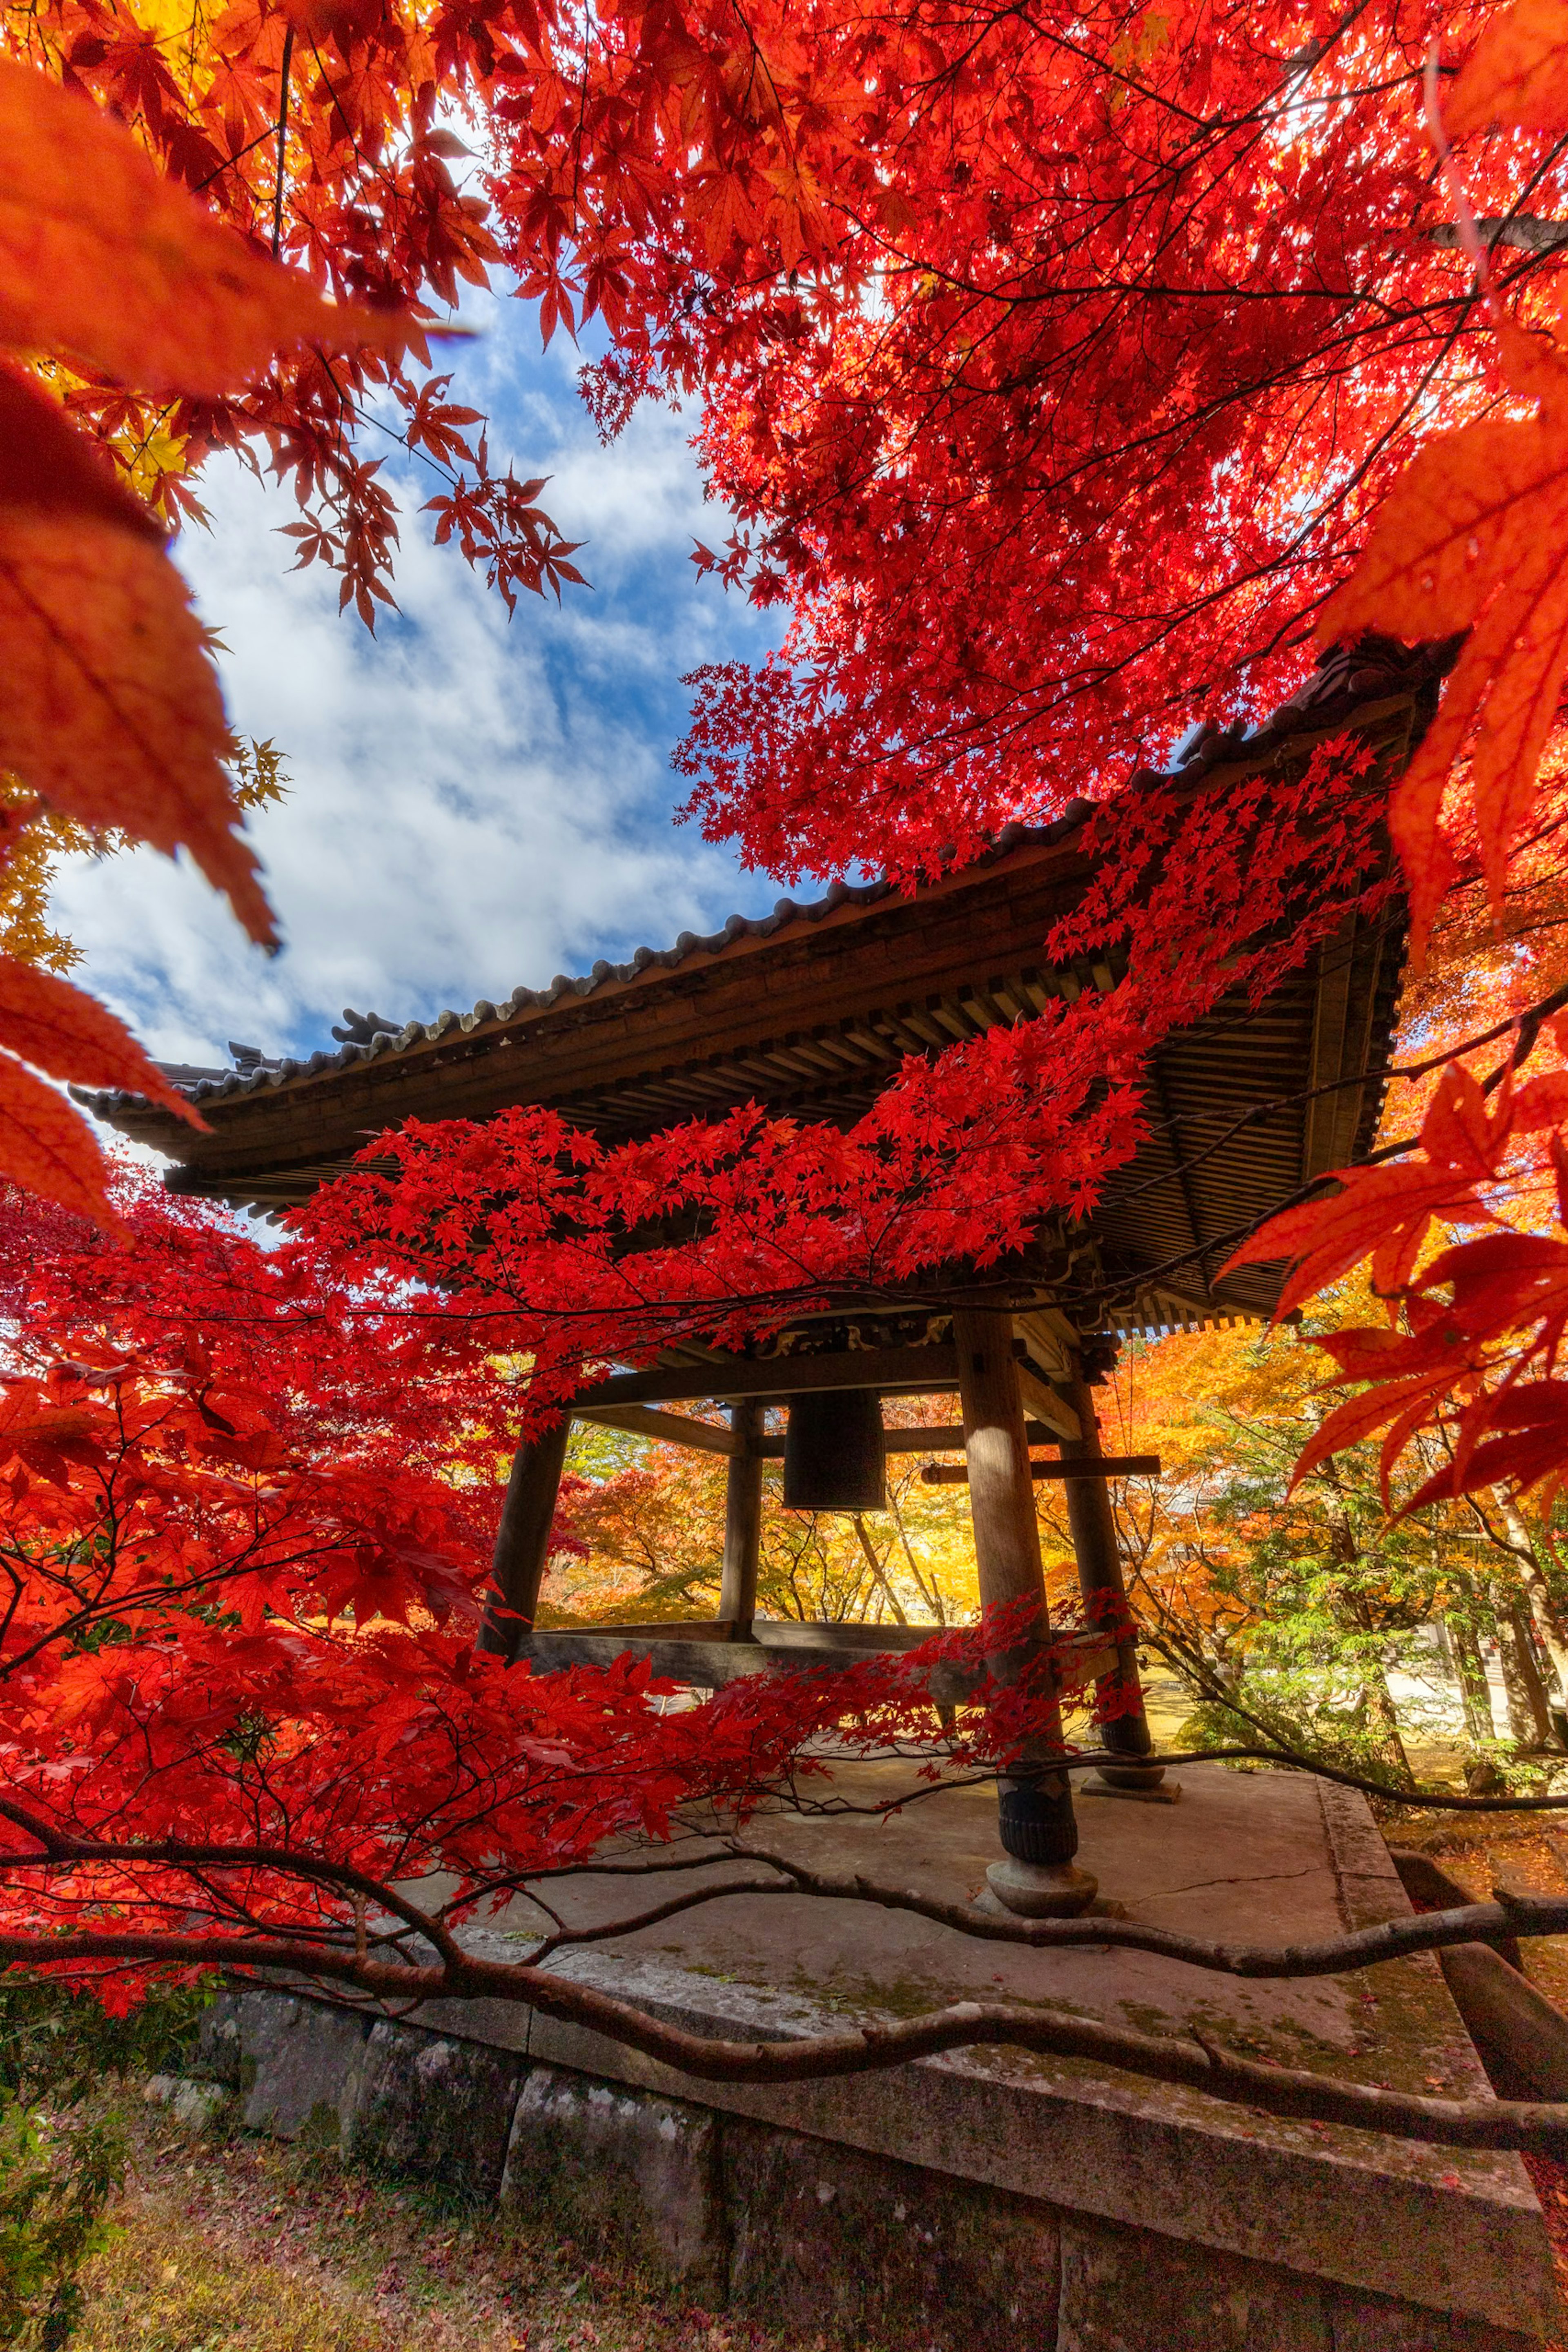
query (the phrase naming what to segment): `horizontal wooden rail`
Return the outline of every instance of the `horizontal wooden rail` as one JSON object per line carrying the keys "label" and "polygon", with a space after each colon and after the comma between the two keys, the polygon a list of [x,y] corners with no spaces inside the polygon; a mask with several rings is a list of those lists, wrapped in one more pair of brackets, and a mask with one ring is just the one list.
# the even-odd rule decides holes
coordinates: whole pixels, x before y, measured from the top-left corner
{"label": "horizontal wooden rail", "polygon": [[[873,1626],[821,1621],[757,1621],[749,1630],[727,1621],[671,1621],[576,1629],[543,1629],[524,1637],[517,1654],[541,1671],[560,1671],[579,1664],[607,1668],[625,1654],[649,1662],[655,1675],[710,1690],[750,1675],[801,1672],[823,1667],[842,1671],[879,1653],[905,1653],[946,1630],[933,1624]],[[1060,1640],[1057,1650],[1071,1655],[1074,1677],[1087,1683],[1116,1673],[1119,1662],[1115,1649],[1096,1631]],[[958,1704],[979,1685],[982,1669],[943,1663],[932,1667],[925,1685],[935,1704]]]}
{"label": "horizontal wooden rail", "polygon": [[[965,1440],[961,1423],[914,1427],[889,1427],[884,1430],[884,1448],[888,1454],[963,1451]],[[763,1459],[781,1459],[786,1444],[782,1435],[764,1437],[754,1449]],[[1057,1433],[1036,1421],[1027,1423],[1027,1435],[1030,1444],[1050,1444],[1057,1443]]]}
{"label": "horizontal wooden rail", "polygon": [[[574,1418],[674,1445],[728,1456],[747,1451],[767,1461],[782,1460],[787,1444],[783,1433],[764,1435],[750,1448],[743,1447],[728,1430],[714,1423],[667,1412],[636,1403],[573,1407]],[[888,1428],[884,1431],[884,1448],[890,1454],[963,1451],[965,1440],[961,1423]],[[1025,1432],[1031,1446],[1058,1443],[1056,1431],[1032,1420]]]}
{"label": "horizontal wooden rail", "polygon": [[870,1389],[896,1393],[956,1391],[957,1384],[956,1354],[951,1343],[934,1343],[926,1346],[856,1350],[829,1355],[717,1360],[694,1367],[654,1367],[641,1371],[614,1374],[583,1391],[569,1409],[581,1415],[609,1406],[698,1401],[710,1398],[770,1397],[835,1389]]}
{"label": "horizontal wooden rail", "polygon": [[[649,1406],[627,1404],[574,1406],[573,1418],[677,1446],[731,1457],[747,1450],[765,1460],[782,1459],[787,1443],[783,1434],[765,1435],[749,1449],[743,1447],[727,1429],[713,1422],[663,1412]],[[884,1432],[885,1450],[891,1454],[963,1451],[965,1440],[961,1423],[888,1428]],[[1026,1433],[1030,1445],[1057,1444],[1057,1432],[1037,1421],[1029,1422]]]}
{"label": "horizontal wooden rail", "polygon": [[607,1406],[588,1406],[574,1410],[574,1418],[685,1448],[732,1456],[744,1450],[730,1431],[713,1423],[669,1413],[634,1404]]}
{"label": "horizontal wooden rail", "polygon": [[[1156,1454],[1082,1457],[1070,1460],[1031,1461],[1030,1471],[1032,1479],[1051,1481],[1159,1475],[1162,1463]],[[966,1465],[929,1465],[921,1472],[923,1482],[933,1485],[967,1485],[970,1474]]]}

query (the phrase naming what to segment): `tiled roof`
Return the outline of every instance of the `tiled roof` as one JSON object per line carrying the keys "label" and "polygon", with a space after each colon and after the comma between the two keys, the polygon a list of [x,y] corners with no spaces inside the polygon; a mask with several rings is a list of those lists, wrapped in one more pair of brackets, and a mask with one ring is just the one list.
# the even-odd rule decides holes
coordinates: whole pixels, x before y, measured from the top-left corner
{"label": "tiled roof", "polygon": [[[584,976],[559,975],[542,991],[521,986],[499,1004],[482,999],[466,1013],[444,1009],[429,1023],[414,1021],[400,1026],[345,1007],[342,1024],[331,1034],[343,1041],[336,1051],[319,1049],[305,1058],[256,1059],[225,1072],[181,1072],[174,1082],[195,1101],[231,1097],[405,1052],[417,1045],[436,1043],[455,1030],[463,1034],[515,1018],[521,1011],[549,1009],[567,997],[588,998],[610,982],[628,982],[648,970],[674,968],[695,954],[716,955],[743,939],[765,939],[795,923],[815,923],[842,905],[868,906],[889,894],[892,886],[883,878],[861,886],[837,882],[820,898],[802,904],[781,898],[769,915],[755,919],[732,914],[719,931],[706,936],[683,931],[672,947],[661,950],[639,947],[628,961],[616,964],[600,959]],[[1058,826],[1040,829],[1009,826],[998,836],[995,855],[1015,847],[1022,839],[1054,839],[1071,827],[1065,819]],[[1085,814],[1090,804],[1077,803]]]}
{"label": "tiled roof", "polygon": [[[559,975],[542,991],[521,986],[500,1003],[482,999],[467,1013],[444,1009],[430,1021],[397,1025],[381,1016],[346,1009],[336,1049],[321,1048],[306,1057],[268,1058],[257,1047],[230,1045],[236,1066],[223,1071],[160,1065],[181,1090],[198,1104],[243,1097],[407,1053],[451,1035],[502,1027],[521,1014],[548,1011],[567,999],[585,999],[612,985],[633,982],[644,973],[677,967],[692,957],[717,957],[745,940],[768,940],[792,927],[816,925],[843,907],[867,908],[892,893],[893,885],[882,878],[861,884],[836,881],[821,898],[802,904],[785,897],[764,917],[730,916],[719,930],[706,936],[685,931],[668,949],[638,948],[627,962],[596,961],[586,975]],[[1296,694],[1259,728],[1196,729],[1180,748],[1176,764],[1168,773],[1145,770],[1130,778],[1127,790],[1152,790],[1175,781],[1189,782],[1226,765],[1261,763],[1273,746],[1293,736],[1333,728],[1382,698],[1435,688],[1458,645],[1409,649],[1387,640],[1366,639],[1356,649],[1334,649]],[[1029,846],[1059,845],[1086,822],[1097,803],[1076,799],[1059,820],[1044,826],[1008,824],[979,864],[991,864]],[[137,1097],[108,1092],[82,1098],[108,1117]]]}

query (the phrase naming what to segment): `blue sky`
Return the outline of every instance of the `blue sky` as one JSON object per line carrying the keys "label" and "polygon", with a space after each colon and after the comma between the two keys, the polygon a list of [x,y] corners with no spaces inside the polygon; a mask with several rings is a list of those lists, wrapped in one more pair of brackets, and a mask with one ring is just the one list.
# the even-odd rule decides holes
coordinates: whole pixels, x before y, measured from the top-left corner
{"label": "blue sky", "polygon": [[487,301],[471,308],[481,339],[449,350],[453,394],[491,415],[491,451],[515,457],[519,475],[551,474],[543,502],[566,535],[587,542],[577,561],[594,584],[556,604],[523,597],[514,621],[455,549],[435,550],[417,505],[431,491],[389,441],[387,467],[405,508],[395,590],[402,611],[379,621],[376,639],[337,610],[337,574],[287,572],[293,548],[276,530],[297,515],[291,494],[224,464],[203,478],[214,530],[187,531],[177,554],[203,612],[231,648],[222,666],[232,720],[241,733],[277,740],[293,781],[288,801],[253,822],[287,946],[270,961],[246,943],[223,905],[188,866],[145,853],[68,867],[55,898],[57,917],[87,953],[81,978],[162,1058],[223,1061],[230,1037],[276,1053],[319,1046],[345,1004],[403,1019],[508,993],[721,922],[729,911],[765,912],[779,888],[672,820],[684,789],[667,760],[686,722],[682,675],[701,661],[760,654],[773,626],[695,572],[688,558],[694,536],[716,543],[728,527],[707,504],[687,441],[696,417],[644,407],[615,446],[602,449],[574,385],[579,355],[562,338],[540,355],[534,305]]}

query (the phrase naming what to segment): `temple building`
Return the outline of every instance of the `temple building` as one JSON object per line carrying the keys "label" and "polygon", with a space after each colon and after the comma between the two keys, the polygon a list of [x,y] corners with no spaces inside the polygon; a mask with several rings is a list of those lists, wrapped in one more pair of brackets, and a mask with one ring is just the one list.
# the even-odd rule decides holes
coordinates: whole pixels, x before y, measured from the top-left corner
{"label": "temple building", "polygon": [[[764,1461],[783,1453],[786,1504],[823,1509],[878,1507],[888,1444],[954,1453],[969,1485],[982,1602],[1044,1598],[1033,1481],[1063,1480],[1089,1623],[1125,1621],[1122,1577],[1092,1399],[1123,1337],[1270,1312],[1278,1273],[1218,1271],[1246,1232],[1371,1142],[1380,1113],[1404,952],[1399,918],[1349,923],[1254,1008],[1238,988],[1153,1055],[1148,1138],[1081,1223],[1058,1220],[985,1282],[949,1269],[939,1285],[805,1316],[747,1351],[673,1346],[650,1367],[609,1371],[575,1401],[572,1416],[725,1454],[729,1465],[727,1538],[719,1620],[570,1633],[531,1632],[570,1421],[518,1447],[497,1544],[497,1580],[508,1610],[489,1626],[489,1643],[547,1665],[639,1651],[660,1671],[699,1685],[915,1643],[935,1628],[768,1624],[754,1615]],[[824,897],[656,950],[420,1024],[349,1013],[332,1049],[296,1061],[235,1046],[232,1068],[171,1071],[208,1124],[201,1134],[138,1098],[97,1097],[94,1107],[124,1134],[167,1155],[171,1190],[268,1213],[288,1209],[341,1173],[369,1138],[410,1118],[482,1119],[510,1105],[538,1105],[612,1142],[752,1102],[801,1122],[852,1125],[902,1064],[1118,981],[1116,951],[1053,967],[1042,944],[1094,873],[1083,842],[1089,803],[1045,827],[1008,826],[987,856],[905,896],[883,882],[834,886]],[[1402,762],[1430,716],[1437,680],[1430,661],[1338,654],[1260,731],[1202,736],[1166,782],[1195,796],[1252,774],[1297,775],[1318,744],[1351,730],[1389,764]],[[996,1895],[1025,1912],[1077,1908],[1094,1884],[1072,1865],[1078,1838],[1067,1775],[1043,1769],[1002,1786]],[[1166,1795],[1138,1699],[1134,1643],[1086,1634],[1083,1666],[1119,1709],[1103,1726],[1105,1784],[1158,1801]],[[932,1399],[928,1426],[884,1431],[883,1398]]]}

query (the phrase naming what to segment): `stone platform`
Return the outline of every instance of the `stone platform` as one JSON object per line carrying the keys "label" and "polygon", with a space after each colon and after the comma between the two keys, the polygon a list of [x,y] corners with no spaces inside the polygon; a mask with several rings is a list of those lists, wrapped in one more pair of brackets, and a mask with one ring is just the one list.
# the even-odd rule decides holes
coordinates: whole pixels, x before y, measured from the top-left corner
{"label": "stone platform", "polygon": [[[592,2033],[504,2003],[434,2004],[398,2024],[256,1990],[214,2012],[205,2064],[242,2086],[247,2124],[287,2133],[326,2129],[359,2154],[551,2214],[579,2242],[614,2242],[687,2282],[698,2298],[876,2347],[939,2352],[993,2339],[1050,2352],[1493,2352],[1537,2346],[1561,2325],[1542,2217],[1518,2158],[1429,2148],[1361,2131],[1278,2119],[1086,2063],[1001,2049],[952,2053],[862,2078],[766,2088],[695,2083]],[[560,1967],[695,2030],[779,2038],[975,1997],[1050,2005],[1155,2032],[1194,2023],[1246,2053],[1401,2088],[1485,2098],[1488,2083],[1432,1959],[1404,1959],[1350,1979],[1238,1982],[1142,1953],[1030,1953],[852,1902],[739,1895],[561,1959]],[[1196,1767],[1175,1807],[1082,1795],[1082,1862],[1099,1876],[1102,1904],[1174,1929],[1253,1944],[1311,1939],[1408,1914],[1408,1902],[1362,1800],[1301,1775]],[[922,1798],[894,1818],[763,1816],[749,1839],[827,1869],[972,1901],[997,1851],[991,1792],[957,1789]],[[617,1916],[630,1891],[599,1875],[550,1893],[580,1925]],[[869,1805],[910,1784],[901,1765],[840,1767],[834,1800]],[[526,1949],[529,1905],[464,1936],[494,1958]]]}

